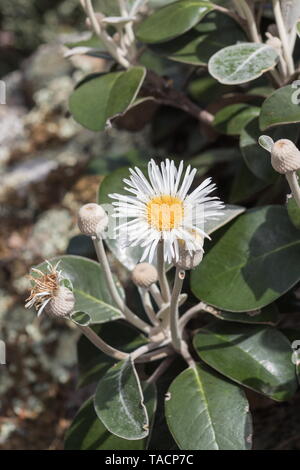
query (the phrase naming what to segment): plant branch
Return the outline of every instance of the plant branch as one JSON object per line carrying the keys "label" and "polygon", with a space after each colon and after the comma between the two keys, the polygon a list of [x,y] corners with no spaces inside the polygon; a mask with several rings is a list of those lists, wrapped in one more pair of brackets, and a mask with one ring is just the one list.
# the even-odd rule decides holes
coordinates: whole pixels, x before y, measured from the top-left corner
{"label": "plant branch", "polygon": [[124,301],[121,297],[116,287],[103,244],[103,240],[100,238],[92,237],[97,255],[105,276],[108,288],[112,298],[118,307],[123,313],[127,321],[146,333],[149,334],[151,330],[151,327],[132,312],[127,306]]}
{"label": "plant branch", "polygon": [[164,241],[162,240],[158,242],[157,255],[157,267],[159,283],[163,300],[165,301],[163,302],[169,302],[170,298],[170,289],[165,270],[164,253]]}
{"label": "plant branch", "polygon": [[142,89],[142,97],[152,96],[160,104],[161,104],[177,108],[182,110],[189,114],[204,124],[211,126],[214,116],[194,103],[183,93],[173,88],[171,81],[158,75],[154,72],[150,70],[147,70],[147,74]]}
{"label": "plant branch", "polygon": [[291,172],[286,173],[286,178],[290,187],[291,191],[296,203],[300,209],[300,189],[298,181],[298,179],[296,171],[293,171]]}
{"label": "plant branch", "polygon": [[170,309],[170,327],[171,333],[172,343],[175,349],[180,352],[181,346],[181,331],[179,327],[179,317],[178,319],[179,313],[178,305],[179,295],[180,295],[185,277],[185,271],[180,269],[181,268],[176,267],[175,280],[171,298]]}
{"label": "plant branch", "polygon": [[142,289],[141,293],[141,297],[144,309],[149,319],[154,326],[158,326],[160,324],[157,318],[154,310],[152,304],[149,292],[147,289]]}
{"label": "plant branch", "polygon": [[150,292],[156,303],[159,308],[163,305],[163,300],[159,289],[157,285],[156,284],[152,284],[149,289]]}
{"label": "plant branch", "polygon": [[247,0],[239,0],[240,6],[244,14],[249,30],[250,35],[252,39],[255,43],[259,43],[262,41],[258,32],[255,18],[251,9],[246,1]]}
{"label": "plant branch", "polygon": [[99,349],[104,353],[111,357],[112,357],[117,360],[121,360],[126,359],[130,356],[128,354],[120,351],[110,346],[101,339],[90,327],[86,326],[80,325],[76,323],[77,326],[86,337]]}
{"label": "plant branch", "polygon": [[152,362],[163,359],[173,354],[174,356],[175,352],[174,349],[170,346],[164,346],[166,347],[162,347],[159,349],[146,353],[142,356],[139,357],[134,361],[138,363]]}
{"label": "plant branch", "polygon": [[289,39],[284,22],[283,18],[280,4],[280,0],[273,0],[273,4],[274,14],[279,34],[282,45],[284,58],[286,62],[289,74],[294,74],[295,70],[293,59],[290,49]]}
{"label": "plant branch", "polygon": [[147,384],[150,384],[155,383],[168,368],[174,360],[174,357],[167,357],[166,359],[161,362],[161,363],[153,373],[146,381]]}
{"label": "plant branch", "polygon": [[101,27],[97,18],[95,14],[91,0],[81,0],[81,3],[89,20],[90,20],[91,26],[94,32],[101,40],[105,45],[108,51],[115,60],[121,65],[125,68],[129,68],[130,64],[126,58],[124,57],[123,52],[116,44],[106,31]]}

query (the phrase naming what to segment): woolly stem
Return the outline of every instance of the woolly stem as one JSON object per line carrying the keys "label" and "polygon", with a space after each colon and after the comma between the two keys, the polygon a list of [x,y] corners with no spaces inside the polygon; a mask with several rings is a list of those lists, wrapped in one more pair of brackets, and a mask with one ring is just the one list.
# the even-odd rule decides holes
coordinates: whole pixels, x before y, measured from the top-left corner
{"label": "woolly stem", "polygon": [[81,3],[91,23],[92,28],[95,34],[102,40],[112,57],[114,57],[117,62],[125,68],[128,68],[130,65],[127,59],[122,55],[122,51],[118,48],[111,37],[107,34],[105,30],[102,29],[99,23],[95,14],[91,0],[81,0]]}
{"label": "woolly stem", "polygon": [[300,189],[298,181],[298,179],[296,171],[294,171],[286,173],[286,178],[290,187],[292,194],[299,208],[300,208]]}
{"label": "woolly stem", "polygon": [[171,298],[170,309],[170,327],[171,333],[172,343],[175,349],[180,352],[181,346],[181,331],[179,327],[179,317],[178,319],[179,312],[178,305],[179,295],[180,295],[185,277],[185,271],[180,269],[181,268],[176,267],[175,280]]}
{"label": "woolly stem", "polygon": [[280,0],[273,0],[273,6],[274,14],[281,42],[282,42],[283,53],[287,66],[289,74],[292,75],[295,71],[293,59],[290,49],[289,38],[285,26],[283,18],[280,4]]}
{"label": "woolly stem", "polygon": [[159,307],[160,309],[163,304],[163,300],[159,289],[157,285],[156,284],[152,284],[149,289],[149,291],[154,299],[158,307]]}
{"label": "woolly stem", "polygon": [[255,19],[251,9],[245,0],[239,0],[241,11],[242,9],[245,18],[247,22],[250,34],[253,41],[257,43],[261,42],[260,36],[258,32]]}
{"label": "woolly stem", "polygon": [[105,276],[108,288],[112,298],[118,307],[123,313],[127,321],[146,333],[149,334],[151,327],[145,322],[135,315],[127,306],[124,301],[121,297],[116,287],[103,244],[103,240],[95,237],[92,237],[97,255]]}
{"label": "woolly stem", "polygon": [[174,359],[173,357],[167,357],[166,359],[161,362],[161,363],[153,373],[146,381],[147,384],[150,384],[155,383],[168,368],[170,366]]}
{"label": "woolly stem", "polygon": [[149,319],[154,326],[158,326],[159,324],[159,322],[157,318],[154,310],[152,304],[149,292],[147,289],[142,289],[141,296],[142,301],[144,309]]}
{"label": "woolly stem", "polygon": [[167,278],[166,276],[164,258],[164,241],[162,240],[158,243],[157,254],[157,264],[159,283],[163,300],[165,301],[163,302],[169,302],[170,298],[170,290]]}
{"label": "woolly stem", "polygon": [[114,348],[110,346],[101,339],[91,328],[87,326],[83,326],[76,323],[77,326],[86,337],[99,349],[104,353],[111,357],[112,357],[117,360],[121,360],[126,359],[130,356],[129,355]]}

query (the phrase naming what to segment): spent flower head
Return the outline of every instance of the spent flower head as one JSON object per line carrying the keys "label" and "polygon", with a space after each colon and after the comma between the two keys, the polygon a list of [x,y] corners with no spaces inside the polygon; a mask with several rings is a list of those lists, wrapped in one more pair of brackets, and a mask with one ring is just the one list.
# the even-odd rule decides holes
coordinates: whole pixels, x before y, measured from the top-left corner
{"label": "spent flower head", "polygon": [[64,279],[62,275],[62,271],[58,269],[60,261],[53,266],[49,261],[46,261],[47,265],[47,271],[43,273],[40,269],[32,268],[32,271],[38,275],[36,276],[32,275],[28,276],[32,283],[32,288],[29,296],[26,300],[25,308],[35,307],[38,316],[40,316],[44,310],[51,300],[55,299],[58,295],[61,286]]}

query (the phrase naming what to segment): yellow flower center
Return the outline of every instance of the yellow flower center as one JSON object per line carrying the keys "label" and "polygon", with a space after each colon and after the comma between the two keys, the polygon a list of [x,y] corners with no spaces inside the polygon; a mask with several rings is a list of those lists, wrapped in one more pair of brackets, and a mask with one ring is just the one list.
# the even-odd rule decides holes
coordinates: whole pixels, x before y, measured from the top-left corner
{"label": "yellow flower center", "polygon": [[159,231],[169,231],[173,229],[178,227],[182,221],[184,213],[183,203],[179,198],[168,195],[161,195],[150,200],[147,204],[147,219],[150,226]]}

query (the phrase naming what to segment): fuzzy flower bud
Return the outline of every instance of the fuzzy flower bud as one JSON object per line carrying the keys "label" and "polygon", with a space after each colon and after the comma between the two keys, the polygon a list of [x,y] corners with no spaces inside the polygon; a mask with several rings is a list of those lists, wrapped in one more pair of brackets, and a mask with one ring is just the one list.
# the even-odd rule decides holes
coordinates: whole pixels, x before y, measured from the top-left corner
{"label": "fuzzy flower bud", "polygon": [[271,163],[274,169],[278,172],[282,174],[287,174],[285,173],[296,171],[300,169],[300,152],[293,142],[287,139],[280,139],[274,143],[271,149]]}
{"label": "fuzzy flower bud", "polygon": [[91,236],[95,236],[102,233],[106,228],[108,224],[108,217],[106,213],[103,208],[99,205],[94,203],[90,203],[81,207],[78,214],[78,225],[80,230],[83,234]]}
{"label": "fuzzy flower bud", "polygon": [[274,36],[270,33],[266,33],[266,35],[268,39],[266,40],[266,44],[272,47],[280,53],[281,53],[282,47],[282,43],[280,39],[278,37]]}
{"label": "fuzzy flower bud", "polygon": [[188,250],[182,249],[180,251],[178,260],[174,262],[175,266],[180,268],[181,269],[186,270],[190,270],[195,268],[199,265],[203,258],[203,252],[202,250],[198,250],[190,254]]}
{"label": "fuzzy flower bud", "polygon": [[67,317],[71,314],[74,308],[75,303],[75,299],[72,291],[67,288],[68,287],[60,286],[59,287],[56,293],[47,304],[45,308],[45,311],[49,316],[62,318]]}
{"label": "fuzzy flower bud", "polygon": [[203,258],[203,240],[201,236],[197,234],[197,241],[198,249],[191,252],[187,250],[186,245],[183,241],[179,242],[179,255],[177,260],[173,259],[173,264],[177,267],[183,270],[189,270],[193,269],[199,265]]}
{"label": "fuzzy flower bud", "polygon": [[152,265],[148,263],[141,263],[137,265],[136,265],[132,272],[132,281],[139,287],[145,288],[149,288],[153,283],[157,282],[158,278],[158,274],[156,268]]}

